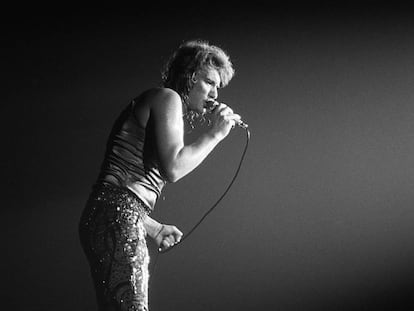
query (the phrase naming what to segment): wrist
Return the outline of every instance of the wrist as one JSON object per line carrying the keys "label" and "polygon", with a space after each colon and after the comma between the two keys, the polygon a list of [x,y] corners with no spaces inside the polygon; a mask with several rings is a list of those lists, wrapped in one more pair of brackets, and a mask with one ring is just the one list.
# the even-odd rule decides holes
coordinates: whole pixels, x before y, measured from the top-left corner
{"label": "wrist", "polygon": [[164,226],[165,225],[161,224],[159,230],[158,231],[153,238],[154,240],[157,239],[157,238],[160,234],[164,228]]}
{"label": "wrist", "polygon": [[209,137],[207,138],[211,139],[214,143],[218,144],[216,143],[219,143],[222,139],[220,134],[221,133],[213,129],[212,129],[205,134]]}
{"label": "wrist", "polygon": [[163,228],[163,225],[148,216],[144,219],[143,224],[144,222],[144,227],[148,235],[149,236],[153,238],[154,238],[160,233]]}

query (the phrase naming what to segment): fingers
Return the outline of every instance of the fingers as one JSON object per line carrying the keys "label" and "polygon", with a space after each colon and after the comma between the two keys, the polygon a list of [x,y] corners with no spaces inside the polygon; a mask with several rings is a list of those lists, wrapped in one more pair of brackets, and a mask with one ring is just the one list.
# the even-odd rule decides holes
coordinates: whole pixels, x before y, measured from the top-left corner
{"label": "fingers", "polygon": [[165,245],[166,244],[168,246],[174,245],[176,242],[174,236],[170,235],[165,237],[164,237],[163,241]]}
{"label": "fingers", "polygon": [[171,247],[174,244],[170,244],[167,240],[163,240],[160,245],[159,249],[157,250],[161,251],[165,250]]}
{"label": "fingers", "polygon": [[172,235],[173,235],[175,240],[175,244],[179,243],[181,241],[183,234],[178,228],[174,227],[173,226],[173,231]]}
{"label": "fingers", "polygon": [[237,122],[241,120],[241,116],[237,114],[228,106],[226,104],[220,103],[215,110],[217,115],[218,116],[225,122],[228,124],[232,127],[234,127]]}
{"label": "fingers", "polygon": [[174,237],[170,235],[170,236],[165,237],[161,242],[159,249],[159,251],[162,251],[170,248],[179,243],[180,242],[176,241]]}
{"label": "fingers", "polygon": [[179,229],[174,226],[165,225],[164,229],[162,233],[162,239],[159,245],[159,251],[162,251],[167,249],[177,244],[181,241],[183,234]]}
{"label": "fingers", "polygon": [[228,106],[226,104],[220,103],[215,110],[217,113],[219,115],[223,117],[229,115],[233,114],[233,110]]}

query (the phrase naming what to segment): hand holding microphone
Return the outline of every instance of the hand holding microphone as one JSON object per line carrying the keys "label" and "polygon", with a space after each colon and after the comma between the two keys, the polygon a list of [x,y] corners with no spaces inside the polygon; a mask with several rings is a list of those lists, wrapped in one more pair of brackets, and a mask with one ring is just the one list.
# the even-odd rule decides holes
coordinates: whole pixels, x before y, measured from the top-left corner
{"label": "hand holding microphone", "polygon": [[233,120],[235,124],[236,125],[244,129],[248,129],[248,124],[243,121],[242,120],[240,115],[234,113],[232,109],[228,106],[223,103],[220,103],[216,101],[212,100],[211,99],[209,107],[207,107],[207,111],[219,117],[220,116],[226,120]]}

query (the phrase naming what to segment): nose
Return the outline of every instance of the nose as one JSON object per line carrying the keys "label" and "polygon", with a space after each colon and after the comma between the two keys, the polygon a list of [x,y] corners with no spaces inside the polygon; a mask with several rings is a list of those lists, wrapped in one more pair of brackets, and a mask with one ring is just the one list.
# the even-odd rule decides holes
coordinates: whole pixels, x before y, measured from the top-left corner
{"label": "nose", "polygon": [[209,94],[209,97],[215,100],[216,100],[218,96],[218,92],[217,87],[212,87]]}

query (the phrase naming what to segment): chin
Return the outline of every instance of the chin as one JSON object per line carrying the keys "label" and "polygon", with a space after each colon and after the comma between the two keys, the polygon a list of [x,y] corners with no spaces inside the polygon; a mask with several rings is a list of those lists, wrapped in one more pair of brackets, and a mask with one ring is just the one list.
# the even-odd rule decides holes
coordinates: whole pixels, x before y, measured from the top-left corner
{"label": "chin", "polygon": [[206,108],[202,107],[196,107],[198,108],[194,109],[194,113],[195,112],[199,114],[202,114],[206,112]]}
{"label": "chin", "polygon": [[206,108],[202,108],[198,111],[197,112],[201,114],[205,114],[207,111],[207,109]]}

